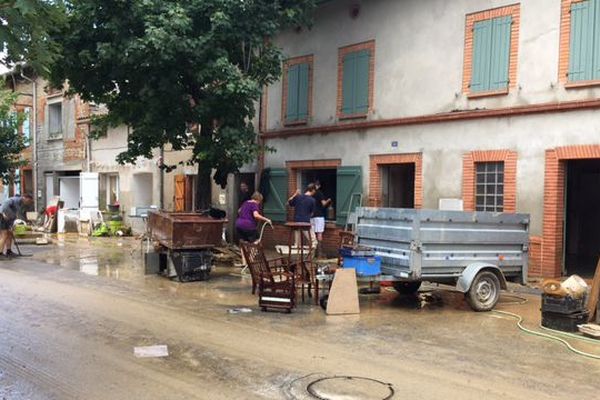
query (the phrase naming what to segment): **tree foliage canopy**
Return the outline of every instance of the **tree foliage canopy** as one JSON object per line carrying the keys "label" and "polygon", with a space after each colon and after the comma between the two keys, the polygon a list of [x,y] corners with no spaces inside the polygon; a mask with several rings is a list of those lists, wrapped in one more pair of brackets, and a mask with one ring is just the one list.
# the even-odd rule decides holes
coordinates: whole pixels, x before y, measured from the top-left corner
{"label": "tree foliage canopy", "polygon": [[0,60],[7,68],[11,68],[18,63],[27,63],[40,73],[46,73],[48,67],[54,59],[58,46],[49,36],[63,25],[65,21],[65,3],[61,0],[0,0],[0,49],[1,55]]}
{"label": "tree foliage canopy", "polygon": [[[175,151],[192,146],[194,157],[189,161],[198,164],[201,170],[216,170],[214,177],[217,183],[224,184],[228,173],[235,172],[244,164],[254,159],[257,153],[256,134],[251,122],[255,114],[255,102],[260,98],[262,87],[280,78],[281,51],[270,39],[283,29],[309,24],[315,4],[312,0],[72,0],[67,25],[56,38],[62,48],[62,53],[53,70],[53,81],[56,85],[68,79],[71,89],[87,101],[105,104],[110,112],[102,121],[104,127],[126,123],[131,127],[127,152],[119,155],[118,160],[123,163],[133,162],[140,156],[151,157],[153,149],[169,143]],[[195,124],[201,126],[199,134],[187,135],[189,126]]]}
{"label": "tree foliage canopy", "polygon": [[25,149],[24,137],[18,133],[18,129],[23,120],[23,114],[12,111],[12,106],[16,99],[17,95],[8,91],[0,90],[0,179],[5,183],[10,181],[11,175],[14,170],[19,167],[22,163],[19,159],[20,152]]}

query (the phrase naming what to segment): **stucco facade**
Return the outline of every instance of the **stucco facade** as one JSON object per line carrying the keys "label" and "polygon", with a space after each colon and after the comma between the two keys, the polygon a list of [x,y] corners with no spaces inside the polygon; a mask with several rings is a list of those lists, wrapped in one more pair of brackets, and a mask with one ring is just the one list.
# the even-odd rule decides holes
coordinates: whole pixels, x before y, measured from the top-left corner
{"label": "stucco facade", "polygon": [[[516,211],[531,214],[532,274],[554,277],[563,271],[560,241],[564,240],[560,218],[548,214],[548,151],[559,148],[600,144],[600,120],[596,114],[600,104],[600,89],[592,83],[575,88],[569,86],[559,74],[559,58],[564,27],[565,0],[524,0],[520,2],[471,0],[445,1],[392,0],[354,1],[330,1],[320,8],[313,28],[288,32],[277,38],[287,57],[313,56],[312,113],[304,126],[285,127],[282,110],[283,92],[281,83],[273,84],[268,91],[266,143],[278,150],[265,156],[265,168],[285,167],[290,161],[313,160],[340,160],[342,166],[362,166],[364,204],[376,205],[380,197],[370,161],[374,155],[395,154],[418,154],[422,163],[417,191],[422,193],[422,208],[437,208],[440,198],[463,199],[466,207],[473,204],[472,193],[472,179],[465,179],[466,161],[473,152],[503,151],[516,158],[513,199]],[[499,95],[473,97],[465,84],[464,76],[469,66],[469,19],[482,13],[492,15],[498,9],[509,9],[513,14],[513,28],[518,27],[517,43],[511,43],[511,64],[517,65],[506,92]],[[364,118],[347,120],[339,119],[338,82],[339,50],[346,46],[374,40],[373,98],[369,113]],[[558,234],[547,234],[558,228]]]}

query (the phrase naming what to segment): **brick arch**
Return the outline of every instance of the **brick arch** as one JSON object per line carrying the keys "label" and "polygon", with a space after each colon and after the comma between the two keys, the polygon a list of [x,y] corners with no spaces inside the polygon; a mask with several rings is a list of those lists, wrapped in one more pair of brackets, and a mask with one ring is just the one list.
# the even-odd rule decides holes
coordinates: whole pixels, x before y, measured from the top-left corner
{"label": "brick arch", "polygon": [[381,174],[380,167],[385,165],[396,164],[402,164],[415,163],[415,169],[414,206],[418,209],[423,207],[423,193],[422,158],[422,153],[406,153],[402,154],[382,154],[370,156],[369,181],[369,206],[374,207],[380,207],[382,204],[382,197]]}
{"label": "brick arch", "polygon": [[581,159],[600,159],[600,145],[580,145],[576,146],[567,146],[546,150],[545,159],[544,202],[542,253],[542,263],[541,274],[545,277],[559,277],[562,273],[562,267],[564,234],[565,188],[566,161]]}

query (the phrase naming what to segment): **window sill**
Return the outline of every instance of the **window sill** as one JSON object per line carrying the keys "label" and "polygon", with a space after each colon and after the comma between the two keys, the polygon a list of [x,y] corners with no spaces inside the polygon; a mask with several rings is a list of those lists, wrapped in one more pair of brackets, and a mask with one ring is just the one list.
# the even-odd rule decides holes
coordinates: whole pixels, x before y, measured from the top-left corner
{"label": "window sill", "polygon": [[368,115],[368,113],[362,113],[358,114],[341,114],[337,117],[340,121],[345,120],[362,119],[366,119]]}
{"label": "window sill", "polygon": [[507,95],[509,92],[508,88],[504,89],[494,91],[476,92],[472,92],[467,94],[467,98],[472,99],[482,98],[487,97],[493,97],[498,96]]}
{"label": "window sill", "polygon": [[309,124],[307,120],[299,120],[297,121],[285,121],[284,123],[284,127],[292,127],[305,125]]}
{"label": "window sill", "polygon": [[600,86],[600,80],[589,80],[585,81],[579,81],[569,82],[565,83],[565,88],[568,89],[586,88],[591,87]]}
{"label": "window sill", "polygon": [[54,141],[63,140],[63,135],[61,134],[49,134],[47,140],[50,141]]}

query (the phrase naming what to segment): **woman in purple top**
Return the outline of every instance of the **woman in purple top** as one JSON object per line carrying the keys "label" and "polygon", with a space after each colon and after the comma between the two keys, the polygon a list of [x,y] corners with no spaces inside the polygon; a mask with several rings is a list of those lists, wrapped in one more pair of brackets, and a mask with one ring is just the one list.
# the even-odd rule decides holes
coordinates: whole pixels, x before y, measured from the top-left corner
{"label": "woman in purple top", "polygon": [[263,216],[259,212],[263,197],[259,192],[255,192],[251,197],[251,199],[244,202],[241,206],[238,212],[238,217],[236,221],[236,229],[241,239],[248,242],[255,242],[258,238],[258,221],[263,221],[267,223],[271,223],[271,220]]}

